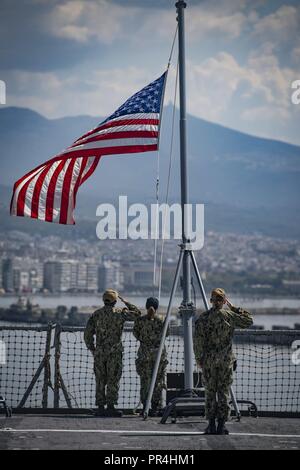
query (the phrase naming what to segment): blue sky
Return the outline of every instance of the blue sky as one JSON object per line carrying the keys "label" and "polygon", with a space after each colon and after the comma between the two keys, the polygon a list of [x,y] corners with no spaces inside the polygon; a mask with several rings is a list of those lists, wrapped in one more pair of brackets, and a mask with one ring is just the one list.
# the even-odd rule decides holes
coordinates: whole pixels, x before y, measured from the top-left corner
{"label": "blue sky", "polygon": [[[176,25],[174,0],[22,0],[0,0],[0,79],[5,80],[7,88],[7,105],[31,108],[50,118],[82,114],[108,116],[126,99],[140,88],[161,75],[166,66]],[[300,106],[291,103],[292,82],[300,78],[300,2],[293,0],[187,0],[186,21],[187,51],[187,106],[190,114],[255,135],[279,139],[300,145]],[[176,49],[166,96],[167,103],[173,98],[176,57]]]}

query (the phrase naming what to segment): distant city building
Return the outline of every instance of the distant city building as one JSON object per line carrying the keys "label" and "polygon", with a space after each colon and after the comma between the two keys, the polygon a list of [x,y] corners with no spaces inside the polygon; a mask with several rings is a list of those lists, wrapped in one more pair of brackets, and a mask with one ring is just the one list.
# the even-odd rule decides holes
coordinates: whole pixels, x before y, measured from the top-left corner
{"label": "distant city building", "polygon": [[85,266],[87,266],[86,279],[86,288],[88,291],[97,292],[98,288],[98,265],[93,263],[89,263]]}
{"label": "distant city building", "polygon": [[25,292],[31,292],[35,293],[41,290],[43,286],[43,264],[36,260],[24,259],[14,265],[13,271],[14,287],[15,291],[20,293]]}
{"label": "distant city building", "polygon": [[[145,288],[153,286],[153,262],[145,261],[140,262],[133,262],[129,263],[124,266],[124,277],[125,285],[131,288]],[[158,274],[158,269],[157,267],[156,278]]]}
{"label": "distant city building", "polygon": [[[100,244],[84,238],[80,239],[52,236],[43,236],[15,231],[0,234],[0,293],[7,292],[22,294],[38,292],[45,288],[54,293],[75,292],[91,292],[102,291],[107,287],[113,287],[121,291],[146,293],[152,291],[153,273],[154,245],[148,241],[118,240],[108,240]],[[207,293],[213,286],[222,284],[229,293],[249,293],[261,295],[265,292],[269,295],[298,295],[300,283],[300,254],[299,241],[266,237],[255,233],[247,234],[221,233],[209,231],[206,236],[204,249],[194,253],[200,266]],[[162,291],[169,294],[173,281],[177,263],[178,251],[177,241],[170,240],[164,247],[162,271]],[[160,258],[158,249],[158,263]]]}
{"label": "distant city building", "polygon": [[80,291],[84,291],[97,292],[98,288],[98,265],[93,263],[78,263],[77,268],[76,289]]}
{"label": "distant city building", "polygon": [[54,293],[59,292],[70,292],[74,291],[83,292],[97,292],[98,283],[97,270],[98,266],[93,263],[82,263],[72,260],[54,260],[52,261],[48,261],[44,263],[44,288]]}
{"label": "distant city building", "polygon": [[27,271],[23,271],[18,267],[17,267],[13,269],[13,279],[14,291],[19,292],[28,292],[30,289],[30,279],[29,272]]}
{"label": "distant city building", "polygon": [[50,291],[51,292],[60,292],[61,286],[61,263],[60,263],[56,261],[48,261],[44,263],[44,288]]}
{"label": "distant city building", "polygon": [[4,259],[2,263],[2,279],[3,287],[6,292],[13,292],[14,290],[14,277],[13,264],[13,260],[11,259]]}
{"label": "distant city building", "polygon": [[43,287],[43,263],[37,262],[31,267],[29,272],[30,280],[30,287],[32,292],[36,292],[42,289]]}
{"label": "distant city building", "polygon": [[122,270],[119,262],[115,261],[104,261],[103,265],[99,266],[98,273],[98,291],[101,292],[108,288],[112,288],[118,290],[123,289],[124,285],[124,274]]}
{"label": "distant city building", "polygon": [[0,260],[0,288],[3,288],[7,292],[15,292],[19,293],[26,292],[38,292],[43,286],[43,265],[39,260],[28,258],[13,257],[15,258],[12,258]]}

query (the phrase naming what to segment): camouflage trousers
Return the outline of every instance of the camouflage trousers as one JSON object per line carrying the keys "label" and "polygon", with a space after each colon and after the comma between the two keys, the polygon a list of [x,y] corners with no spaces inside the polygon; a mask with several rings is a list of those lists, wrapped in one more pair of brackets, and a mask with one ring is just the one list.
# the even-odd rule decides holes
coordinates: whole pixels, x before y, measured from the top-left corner
{"label": "camouflage trousers", "polygon": [[[144,406],[145,405],[151,383],[152,375],[155,364],[158,349],[140,348],[137,355],[136,364],[136,368],[137,372],[140,377],[140,399]],[[162,355],[159,367],[156,381],[152,397],[151,404],[152,409],[158,409],[161,405],[161,397],[163,388],[165,388],[165,377],[166,369],[168,362],[166,358],[166,352],[164,351]]]}
{"label": "camouflage trousers", "polygon": [[122,346],[107,350],[97,350],[95,354],[94,363],[94,369],[96,381],[96,406],[105,405],[117,405],[118,401],[119,385],[122,373],[122,363],[123,353]]}
{"label": "camouflage trousers", "polygon": [[205,408],[206,418],[209,420],[214,418],[227,420],[229,415],[230,408],[229,405],[230,389],[233,379],[233,375],[232,362],[228,363],[215,361],[204,362],[202,378],[203,384],[205,388]]}

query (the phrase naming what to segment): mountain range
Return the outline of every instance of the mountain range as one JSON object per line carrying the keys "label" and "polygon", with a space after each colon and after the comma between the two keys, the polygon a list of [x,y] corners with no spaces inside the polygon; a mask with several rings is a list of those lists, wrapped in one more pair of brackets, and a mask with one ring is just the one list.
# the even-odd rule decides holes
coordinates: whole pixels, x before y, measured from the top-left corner
{"label": "mountain range", "polygon": [[[188,156],[190,201],[205,204],[206,229],[215,229],[236,231],[240,233],[256,232],[285,237],[298,237],[300,233],[299,199],[300,191],[299,179],[300,173],[300,147],[279,141],[255,137],[188,115]],[[56,119],[48,119],[29,109],[10,107],[0,108],[0,133],[1,143],[0,166],[0,189],[1,225],[13,228],[15,219],[7,220],[7,206],[14,181],[41,163],[47,160],[68,146],[83,133],[97,125],[104,119],[87,116],[79,116]],[[94,220],[97,203],[115,201],[119,195],[127,195],[130,201],[145,203],[154,202],[157,171],[157,153],[150,153],[115,156],[106,156],[102,158],[96,172],[80,189],[78,199],[77,220],[83,217]],[[165,195],[169,165],[172,119],[172,106],[166,106],[163,115],[159,156],[160,166],[160,193],[162,202]],[[174,132],[174,146],[170,187],[170,201],[180,201],[179,147],[178,110]]]}

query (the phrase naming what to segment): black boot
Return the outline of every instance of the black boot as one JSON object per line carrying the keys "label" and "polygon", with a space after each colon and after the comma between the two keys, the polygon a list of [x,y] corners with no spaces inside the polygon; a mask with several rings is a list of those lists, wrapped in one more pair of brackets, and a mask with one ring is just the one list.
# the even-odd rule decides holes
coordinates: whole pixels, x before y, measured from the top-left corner
{"label": "black boot", "polygon": [[140,412],[140,416],[144,416],[146,405],[146,403],[144,402],[142,402],[143,407],[141,411]]}
{"label": "black boot", "polygon": [[217,434],[215,419],[213,418],[211,418],[207,427],[204,432],[204,434],[209,435],[213,435]]}
{"label": "black boot", "polygon": [[105,414],[105,410],[104,405],[99,405],[97,410],[95,411],[94,415],[98,417],[103,417]]}
{"label": "black boot", "polygon": [[146,406],[146,402],[142,402],[143,407],[140,413],[139,414],[140,416],[144,416],[144,414]]}
{"label": "black boot", "polygon": [[155,417],[159,416],[159,413],[158,408],[154,407],[152,407],[149,411],[149,417]]}
{"label": "black boot", "polygon": [[119,410],[115,409],[114,405],[108,405],[105,415],[105,416],[112,417],[122,417],[123,414],[121,410]]}
{"label": "black boot", "polygon": [[225,419],[220,419],[218,420],[217,433],[219,435],[228,435],[229,433],[229,432],[225,425]]}

